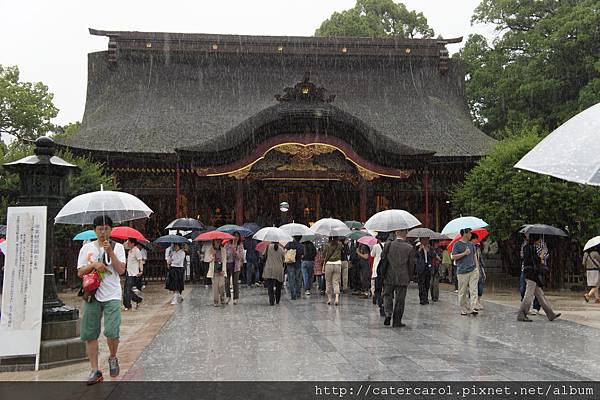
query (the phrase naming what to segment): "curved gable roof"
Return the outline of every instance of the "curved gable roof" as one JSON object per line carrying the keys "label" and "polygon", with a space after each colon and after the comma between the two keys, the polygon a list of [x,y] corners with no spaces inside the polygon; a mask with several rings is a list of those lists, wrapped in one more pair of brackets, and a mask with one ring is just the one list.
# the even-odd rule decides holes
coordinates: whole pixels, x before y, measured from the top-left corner
{"label": "curved gable roof", "polygon": [[[288,107],[277,104],[274,95],[299,81],[306,72],[310,72],[312,80],[337,96],[333,106],[321,110],[336,116],[339,120],[352,121],[376,149],[379,145],[401,155],[434,152],[436,156],[462,157],[484,155],[495,141],[471,124],[463,94],[464,74],[456,63],[441,56],[445,47],[435,40],[284,38],[240,36],[138,33],[98,32],[110,36],[109,51],[88,54],[88,89],[85,112],[80,131],[62,142],[66,146],[94,151],[174,154],[176,149],[196,146],[223,149],[229,143],[240,143],[247,138],[243,132],[259,121],[272,121]],[[204,45],[219,42],[216,49]],[[283,51],[275,43],[286,43]]]}

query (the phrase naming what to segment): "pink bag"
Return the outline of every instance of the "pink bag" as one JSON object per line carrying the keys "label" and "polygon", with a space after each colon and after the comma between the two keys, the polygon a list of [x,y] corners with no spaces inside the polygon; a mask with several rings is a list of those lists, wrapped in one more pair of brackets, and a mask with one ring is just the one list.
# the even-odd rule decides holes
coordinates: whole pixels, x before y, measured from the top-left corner
{"label": "pink bag", "polygon": [[83,280],[82,287],[84,292],[93,292],[99,288],[100,284],[100,277],[97,271],[93,271],[83,276]]}

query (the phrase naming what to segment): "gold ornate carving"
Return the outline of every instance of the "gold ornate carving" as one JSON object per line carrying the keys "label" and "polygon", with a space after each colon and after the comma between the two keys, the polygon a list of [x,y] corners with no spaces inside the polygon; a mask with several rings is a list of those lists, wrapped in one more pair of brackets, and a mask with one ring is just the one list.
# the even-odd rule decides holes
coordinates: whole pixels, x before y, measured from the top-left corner
{"label": "gold ornate carving", "polygon": [[208,174],[209,170],[209,168],[195,168],[193,171],[199,176],[206,176]]}
{"label": "gold ornate carving", "polygon": [[363,179],[367,181],[371,181],[375,179],[380,177],[380,175],[376,173],[366,169],[365,168],[358,165],[356,165],[358,172],[362,177]]}
{"label": "gold ornate carving", "polygon": [[324,144],[314,143],[306,145],[295,143],[290,143],[288,144],[283,144],[275,147],[274,150],[285,154],[289,154],[300,159],[304,160],[308,160],[315,156],[323,154],[331,153],[337,150],[335,147],[328,145]]}
{"label": "gold ornate carving", "polygon": [[252,164],[248,166],[228,174],[228,176],[233,178],[237,180],[241,180],[246,178],[249,174],[252,167]]}
{"label": "gold ornate carving", "polygon": [[276,168],[279,171],[325,171],[329,170],[326,167],[313,163],[312,160],[304,160],[296,157],[295,156],[290,164],[285,164]]}

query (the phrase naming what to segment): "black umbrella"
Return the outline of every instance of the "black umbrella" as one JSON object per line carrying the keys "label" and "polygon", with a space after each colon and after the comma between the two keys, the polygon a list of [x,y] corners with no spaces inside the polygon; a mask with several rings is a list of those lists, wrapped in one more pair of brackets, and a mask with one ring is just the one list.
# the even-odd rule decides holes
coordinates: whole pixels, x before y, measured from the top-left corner
{"label": "black umbrella", "polygon": [[556,236],[567,237],[568,235],[562,230],[558,228],[551,226],[543,224],[528,224],[523,226],[523,228],[518,232],[525,234],[535,234],[552,236]]}
{"label": "black umbrella", "polygon": [[166,244],[168,248],[168,245],[175,243],[181,244],[185,244],[189,243],[188,239],[182,236],[176,235],[166,235],[160,237],[154,241],[154,243],[162,246],[163,248]]}
{"label": "black umbrella", "polygon": [[243,226],[244,227],[254,233],[258,232],[261,228],[262,227],[255,223],[244,223]]}
{"label": "black umbrella", "polygon": [[195,219],[191,218],[180,218],[173,221],[165,227],[165,230],[193,230],[200,231],[205,229],[204,225],[199,221]]}
{"label": "black umbrella", "polygon": [[154,251],[155,249],[154,245],[150,242],[146,241],[138,241],[138,244],[144,248],[148,251]]}

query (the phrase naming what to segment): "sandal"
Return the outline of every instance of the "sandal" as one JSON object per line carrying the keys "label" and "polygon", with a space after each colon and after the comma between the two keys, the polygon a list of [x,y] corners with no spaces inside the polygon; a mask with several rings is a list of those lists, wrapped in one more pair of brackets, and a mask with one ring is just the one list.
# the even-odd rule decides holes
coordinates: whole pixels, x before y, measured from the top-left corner
{"label": "sandal", "polygon": [[600,304],[600,299],[596,299],[595,302],[595,304]]}
{"label": "sandal", "polygon": [[588,294],[584,294],[584,298],[586,303],[589,303],[590,298],[589,298]]}

